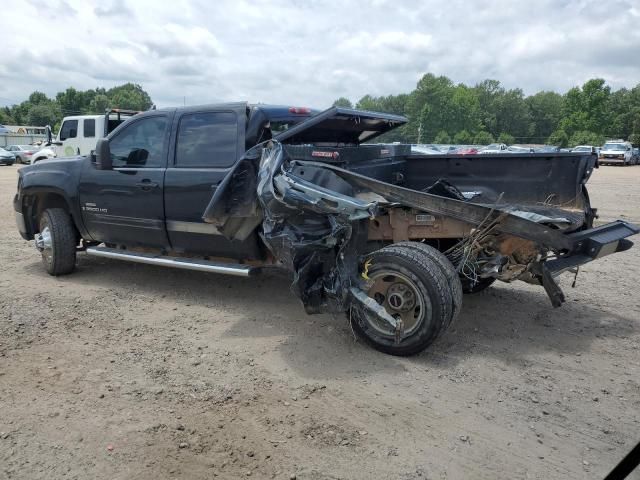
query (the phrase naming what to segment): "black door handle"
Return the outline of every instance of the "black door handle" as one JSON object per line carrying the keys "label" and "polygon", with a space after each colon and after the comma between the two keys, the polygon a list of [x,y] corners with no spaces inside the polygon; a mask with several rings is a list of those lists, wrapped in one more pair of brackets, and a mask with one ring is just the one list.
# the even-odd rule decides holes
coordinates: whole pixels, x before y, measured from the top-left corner
{"label": "black door handle", "polygon": [[149,190],[153,188],[156,188],[160,185],[156,182],[152,182],[148,179],[144,179],[141,181],[136,183],[135,185],[143,190]]}

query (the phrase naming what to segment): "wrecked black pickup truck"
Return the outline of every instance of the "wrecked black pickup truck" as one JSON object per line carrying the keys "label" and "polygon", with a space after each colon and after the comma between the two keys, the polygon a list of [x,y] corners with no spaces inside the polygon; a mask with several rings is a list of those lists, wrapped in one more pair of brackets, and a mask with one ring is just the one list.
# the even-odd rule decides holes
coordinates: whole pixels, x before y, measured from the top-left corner
{"label": "wrecked black pickup truck", "polygon": [[598,162],[592,154],[414,155],[409,145],[365,143],[407,122],[403,116],[334,108],[319,113],[301,108],[274,107],[242,103],[150,111],[132,117],[99,142],[91,156],[46,161],[20,169],[14,205],[18,227],[24,239],[33,239],[50,275],[69,274],[75,267],[77,250],[96,256],[170,267],[248,276],[273,268],[286,269],[292,276],[292,289],[309,313],[344,311],[355,332],[378,350],[397,355],[410,355],[425,349],[454,321],[462,306],[462,294],[480,291],[495,281],[521,280],[542,286],[554,306],[560,306],[565,298],[554,277],[593,260],[633,246],[627,238],[639,232],[638,227],[621,220],[597,227],[585,185]]}

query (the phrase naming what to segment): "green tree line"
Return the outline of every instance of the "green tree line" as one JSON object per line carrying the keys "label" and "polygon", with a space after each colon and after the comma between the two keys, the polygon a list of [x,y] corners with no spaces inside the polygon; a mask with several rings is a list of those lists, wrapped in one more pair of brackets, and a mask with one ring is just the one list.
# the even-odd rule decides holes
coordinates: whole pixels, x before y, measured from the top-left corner
{"label": "green tree line", "polygon": [[139,84],[127,83],[109,89],[99,88],[81,91],[71,87],[62,92],[58,92],[54,98],[50,98],[44,93],[36,91],[29,95],[28,99],[18,104],[0,108],[0,124],[17,125],[44,126],[48,125],[58,127],[63,117],[73,115],[96,114],[104,113],[107,108],[119,108],[143,111],[148,109],[153,105],[150,96]]}
{"label": "green tree line", "polygon": [[640,83],[631,89],[623,88],[613,91],[603,79],[593,79],[562,94],[544,90],[527,97],[520,88],[506,89],[496,80],[487,79],[473,86],[457,84],[445,76],[436,76],[429,73],[421,78],[412,92],[378,97],[366,94],[354,104],[343,96],[333,103],[338,106],[405,115],[410,120],[406,125],[381,137],[381,141],[398,141],[408,143],[432,143],[487,144],[495,141],[508,144],[519,143],[540,144],[547,143],[563,147],[581,144],[600,145],[608,138],[621,138],[640,145]]}

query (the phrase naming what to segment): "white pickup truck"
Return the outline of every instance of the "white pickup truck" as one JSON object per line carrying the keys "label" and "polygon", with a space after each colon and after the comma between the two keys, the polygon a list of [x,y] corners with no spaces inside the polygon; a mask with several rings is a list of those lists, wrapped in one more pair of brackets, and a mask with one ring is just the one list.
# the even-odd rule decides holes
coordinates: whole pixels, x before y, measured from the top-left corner
{"label": "white pickup truck", "polygon": [[636,160],[633,156],[632,144],[623,140],[608,140],[601,149],[599,155],[599,164],[621,164],[626,166],[635,164]]}
{"label": "white pickup truck", "polygon": [[51,145],[57,157],[66,157],[78,155],[88,155],[95,147],[98,139],[105,137],[119,125],[126,120],[140,112],[136,111],[117,109],[110,109],[101,115],[87,115],[69,116],[64,118],[57,136],[51,141]]}

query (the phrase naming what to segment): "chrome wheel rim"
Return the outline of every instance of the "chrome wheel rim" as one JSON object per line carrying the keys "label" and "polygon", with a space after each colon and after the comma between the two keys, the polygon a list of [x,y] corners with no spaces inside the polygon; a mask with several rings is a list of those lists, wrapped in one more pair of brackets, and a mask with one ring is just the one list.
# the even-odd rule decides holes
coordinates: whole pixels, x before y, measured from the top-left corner
{"label": "chrome wheel rim", "polygon": [[[430,318],[432,307],[428,298],[424,298],[414,281],[405,275],[394,271],[382,271],[370,276],[371,285],[368,290],[368,296],[384,307],[387,312],[396,319],[401,319],[404,327],[403,337],[409,336],[419,329],[425,319]],[[368,322],[373,328],[383,335],[393,337],[395,332],[389,324],[376,317],[368,315]]]}
{"label": "chrome wheel rim", "polygon": [[47,226],[35,237],[35,245],[37,249],[41,252],[43,259],[47,264],[51,264],[52,260],[52,240],[50,228]]}

